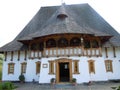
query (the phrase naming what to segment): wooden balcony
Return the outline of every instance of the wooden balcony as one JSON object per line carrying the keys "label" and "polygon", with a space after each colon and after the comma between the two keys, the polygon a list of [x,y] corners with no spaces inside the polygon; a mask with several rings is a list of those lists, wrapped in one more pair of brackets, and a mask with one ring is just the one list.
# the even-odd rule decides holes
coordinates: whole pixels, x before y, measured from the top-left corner
{"label": "wooden balcony", "polygon": [[34,59],[34,58],[49,57],[53,57],[68,56],[101,56],[101,48],[93,48],[85,49],[81,47],[70,47],[60,48],[54,47],[56,48],[46,48],[42,51],[30,51],[29,56],[30,58]]}

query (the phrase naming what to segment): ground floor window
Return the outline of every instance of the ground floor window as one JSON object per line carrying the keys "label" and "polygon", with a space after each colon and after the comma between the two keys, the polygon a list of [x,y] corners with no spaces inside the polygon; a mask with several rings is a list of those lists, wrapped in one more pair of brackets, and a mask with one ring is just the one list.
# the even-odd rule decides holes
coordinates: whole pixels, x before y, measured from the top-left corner
{"label": "ground floor window", "polygon": [[77,60],[75,60],[73,61],[74,65],[74,74],[79,74],[79,61]]}
{"label": "ground floor window", "polygon": [[9,63],[8,66],[8,74],[14,74],[14,65],[16,64],[12,63]]}
{"label": "ground floor window", "polygon": [[95,69],[94,60],[90,60],[88,61],[89,67],[89,73],[95,73]]}
{"label": "ground floor window", "polygon": [[54,74],[54,61],[49,61],[49,74]]}
{"label": "ground floor window", "polygon": [[22,63],[21,64],[21,73],[26,73],[26,68],[27,64],[28,63],[24,62]]}
{"label": "ground floor window", "polygon": [[105,60],[106,72],[113,72],[112,61],[113,60]]}
{"label": "ground floor window", "polygon": [[40,72],[41,62],[37,61],[39,62],[36,62],[36,74],[39,74]]}

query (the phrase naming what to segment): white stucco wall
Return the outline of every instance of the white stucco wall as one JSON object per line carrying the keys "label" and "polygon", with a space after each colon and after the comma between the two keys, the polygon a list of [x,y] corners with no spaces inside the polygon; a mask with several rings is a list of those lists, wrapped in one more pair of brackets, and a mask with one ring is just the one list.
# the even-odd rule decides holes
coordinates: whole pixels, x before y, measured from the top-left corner
{"label": "white stucco wall", "polygon": [[[102,49],[102,57],[88,57],[84,56],[78,57],[80,56],[64,57],[53,57],[37,59],[29,59],[27,55],[27,60],[24,60],[24,52],[21,52],[20,56],[20,60],[18,62],[18,59],[17,52],[14,52],[14,54],[13,61],[11,61],[11,56],[9,52],[7,55],[7,60],[3,62],[3,75],[2,80],[5,81],[7,80],[12,81],[16,81],[20,80],[18,78],[21,73],[21,63],[26,62],[27,62],[27,66],[25,75],[25,79],[27,82],[31,82],[34,78],[35,81],[39,81],[39,83],[50,83],[50,79],[53,78],[57,77],[56,76],[54,73],[54,75],[50,75],[49,72],[49,62],[47,61],[54,60],[61,58],[65,58],[75,60],[79,60],[79,70],[80,74],[73,74],[73,76],[72,77],[77,79],[77,83],[80,83],[92,81],[106,81],[110,79],[120,79],[120,69],[119,71],[120,65],[120,47],[119,47],[117,48],[116,49],[116,57],[113,56],[113,52],[112,48],[108,48],[108,58],[106,58],[105,51],[106,50]],[[113,62],[112,61],[113,68],[113,72],[106,72],[105,64],[104,60],[112,60]],[[89,74],[89,71],[88,60],[94,60],[95,62],[95,74]],[[12,62],[15,63],[14,74],[8,74],[8,63],[10,63]],[[41,62],[41,67],[40,74],[36,74],[36,62],[39,61]],[[43,64],[46,64],[47,66],[45,69],[43,66]]]}

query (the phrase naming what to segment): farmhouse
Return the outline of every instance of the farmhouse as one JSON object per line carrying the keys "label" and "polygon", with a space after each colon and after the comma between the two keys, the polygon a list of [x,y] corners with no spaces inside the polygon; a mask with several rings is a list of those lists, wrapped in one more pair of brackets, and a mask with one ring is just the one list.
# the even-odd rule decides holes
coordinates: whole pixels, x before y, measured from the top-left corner
{"label": "farmhouse", "polygon": [[34,80],[40,83],[50,83],[51,78],[56,78],[56,83],[67,82],[71,82],[73,78],[76,78],[77,83],[82,83],[92,81],[106,81],[116,79],[120,79],[120,69],[119,71],[120,65],[120,34],[99,15],[90,5],[86,4],[81,4],[69,5],[63,4],[60,6],[52,6],[42,7],[32,19],[14,40],[0,48],[0,53],[4,53],[5,57],[3,64],[3,75],[2,80],[5,81],[9,80],[10,81],[18,81],[18,78],[21,73],[24,74],[26,82],[31,82]]}

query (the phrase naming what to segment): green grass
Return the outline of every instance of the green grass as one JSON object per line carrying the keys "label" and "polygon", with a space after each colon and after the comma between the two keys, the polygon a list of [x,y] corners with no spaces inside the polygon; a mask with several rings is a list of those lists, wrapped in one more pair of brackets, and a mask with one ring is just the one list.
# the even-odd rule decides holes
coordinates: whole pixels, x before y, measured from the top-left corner
{"label": "green grass", "polygon": [[2,78],[2,61],[0,59],[0,81]]}

